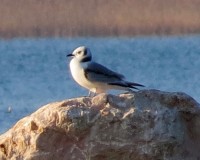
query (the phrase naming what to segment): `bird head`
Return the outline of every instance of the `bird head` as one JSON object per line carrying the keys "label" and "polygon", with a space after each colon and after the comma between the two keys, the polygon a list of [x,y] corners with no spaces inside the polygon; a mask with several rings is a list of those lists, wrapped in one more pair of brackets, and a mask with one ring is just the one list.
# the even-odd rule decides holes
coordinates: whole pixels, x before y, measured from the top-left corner
{"label": "bird head", "polygon": [[90,49],[84,46],[79,46],[81,47],[76,48],[72,53],[67,55],[68,57],[72,57],[75,58],[81,62],[84,62],[91,61],[92,57],[90,50]]}

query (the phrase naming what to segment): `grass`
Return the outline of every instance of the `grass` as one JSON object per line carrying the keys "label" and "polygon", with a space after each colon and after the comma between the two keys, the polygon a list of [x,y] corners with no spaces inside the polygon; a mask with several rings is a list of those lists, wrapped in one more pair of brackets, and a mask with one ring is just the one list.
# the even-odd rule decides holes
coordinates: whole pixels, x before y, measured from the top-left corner
{"label": "grass", "polygon": [[132,36],[136,35],[159,34],[159,35],[164,34],[171,35],[175,34],[200,33],[200,0],[122,0],[124,1],[116,0],[109,1],[105,0],[56,0],[9,0],[0,0],[0,37],[6,38],[19,37],[55,37],[59,36],[63,37],[66,36],[70,37],[79,36]]}

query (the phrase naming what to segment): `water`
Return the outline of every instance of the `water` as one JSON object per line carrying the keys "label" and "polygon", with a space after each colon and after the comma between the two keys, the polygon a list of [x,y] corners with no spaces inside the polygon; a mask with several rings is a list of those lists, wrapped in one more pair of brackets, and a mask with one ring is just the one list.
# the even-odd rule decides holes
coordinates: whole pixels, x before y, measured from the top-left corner
{"label": "water", "polygon": [[[43,105],[51,102],[58,101],[74,97],[83,96],[89,94],[86,90],[78,86],[73,80],[70,74],[68,65],[69,61],[66,57],[66,54],[71,52],[75,47],[82,45],[86,45],[90,47],[95,60],[118,72],[124,73],[128,80],[140,83],[150,88],[173,92],[178,91],[185,92],[190,95],[198,101],[200,101],[200,76],[199,72],[200,66],[200,36],[182,36],[180,37],[147,37],[125,38],[82,38],[66,39],[62,38],[52,39],[22,39],[0,40],[0,127],[0,133],[4,132],[20,119],[25,116],[30,114]],[[12,107],[12,112],[8,113],[8,107]]]}

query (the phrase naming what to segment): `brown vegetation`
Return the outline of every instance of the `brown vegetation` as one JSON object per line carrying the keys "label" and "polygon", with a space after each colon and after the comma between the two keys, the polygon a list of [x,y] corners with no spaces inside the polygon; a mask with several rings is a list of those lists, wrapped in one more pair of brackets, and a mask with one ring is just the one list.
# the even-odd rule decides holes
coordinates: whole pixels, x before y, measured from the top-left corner
{"label": "brown vegetation", "polygon": [[0,37],[14,37],[21,36],[25,37],[32,36],[114,36],[126,36],[152,34],[173,34],[196,33],[200,32],[200,0],[122,0],[113,0],[111,1],[105,0],[30,0],[0,0]]}

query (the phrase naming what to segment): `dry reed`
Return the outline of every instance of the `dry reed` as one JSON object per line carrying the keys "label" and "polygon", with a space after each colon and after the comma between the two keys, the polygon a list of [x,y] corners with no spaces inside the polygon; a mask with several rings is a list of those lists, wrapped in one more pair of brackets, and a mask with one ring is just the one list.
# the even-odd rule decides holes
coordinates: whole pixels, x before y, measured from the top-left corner
{"label": "dry reed", "polygon": [[78,36],[127,36],[153,34],[175,34],[196,33],[200,33],[200,0],[113,0],[111,1],[105,0],[45,0],[0,0],[0,37],[8,38],[21,36],[22,37],[39,36],[43,37],[56,36],[71,36],[69,37]]}

